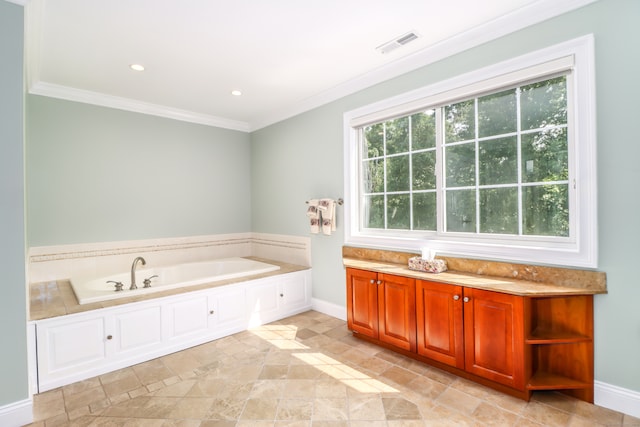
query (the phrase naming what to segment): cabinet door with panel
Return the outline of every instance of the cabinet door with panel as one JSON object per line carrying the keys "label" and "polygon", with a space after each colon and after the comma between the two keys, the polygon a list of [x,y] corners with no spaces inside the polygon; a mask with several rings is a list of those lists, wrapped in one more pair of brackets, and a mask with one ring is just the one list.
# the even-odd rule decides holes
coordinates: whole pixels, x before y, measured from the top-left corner
{"label": "cabinet door with panel", "polygon": [[415,300],[415,279],[387,274],[378,274],[378,314],[378,338],[382,341],[408,351],[416,351],[416,323]]}
{"label": "cabinet door with panel", "polygon": [[39,323],[36,330],[37,342],[37,356],[39,388],[41,392],[56,387],[60,385],[60,381],[68,377],[75,378],[85,371],[91,371],[95,365],[103,363],[108,357],[107,344],[113,337],[107,334],[106,319],[101,315],[77,315]]}
{"label": "cabinet door with panel", "polygon": [[417,329],[417,352],[421,355],[442,363],[459,368],[464,369],[465,360],[464,356],[463,307],[462,302],[463,290],[461,286],[439,283],[422,280],[416,280],[416,307]]}
{"label": "cabinet door with panel", "polygon": [[135,308],[119,309],[114,312],[110,319],[113,324],[112,340],[114,353],[119,357],[137,356],[142,353],[158,349],[162,347],[162,317],[161,306],[158,304],[147,304]]}
{"label": "cabinet door with panel", "polygon": [[210,328],[215,328],[216,334],[225,331],[231,332],[241,330],[245,322],[245,311],[246,307],[245,296],[245,289],[242,287],[230,287],[217,290],[209,299]]}
{"label": "cabinet door with panel", "polygon": [[165,321],[167,322],[168,340],[175,342],[179,342],[192,336],[199,336],[208,332],[211,313],[209,298],[207,294],[200,293],[195,295],[189,295],[177,297],[166,305],[166,309]]}
{"label": "cabinet door with panel", "polygon": [[464,307],[465,365],[466,371],[522,391],[525,385],[524,352],[524,317],[523,313],[524,301],[523,297],[484,290],[464,288]]}
{"label": "cabinet door with panel", "polygon": [[347,314],[348,328],[355,332],[409,351],[415,351],[416,346],[415,303],[415,279],[349,268],[347,272]]}
{"label": "cabinet door with panel", "polygon": [[374,338],[378,339],[378,274],[374,272],[349,268],[347,271],[347,316],[348,328],[353,331]]}
{"label": "cabinet door with panel", "polygon": [[295,272],[297,273],[281,276],[278,288],[278,294],[284,314],[290,314],[306,308],[309,306],[310,296],[310,271]]}

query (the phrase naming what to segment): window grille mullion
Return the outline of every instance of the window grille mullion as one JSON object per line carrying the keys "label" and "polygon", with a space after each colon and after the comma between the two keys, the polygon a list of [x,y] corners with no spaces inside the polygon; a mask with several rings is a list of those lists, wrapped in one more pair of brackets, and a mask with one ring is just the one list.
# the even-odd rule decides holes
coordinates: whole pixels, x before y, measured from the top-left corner
{"label": "window grille mullion", "polygon": [[436,141],[435,145],[436,151],[436,163],[435,167],[436,179],[436,233],[441,234],[445,232],[446,228],[446,197],[444,188],[445,186],[445,178],[444,139],[444,116],[443,111],[445,107],[442,106],[435,109],[436,129]]}
{"label": "window grille mullion", "polygon": [[382,159],[383,163],[383,198],[384,230],[388,229],[388,218],[387,216],[388,208],[387,179],[387,149],[386,145],[387,137],[387,125],[386,121],[383,125],[383,155]]}
{"label": "window grille mullion", "polygon": [[476,197],[475,204],[476,210],[475,208],[476,225],[475,230],[476,234],[480,234],[480,201],[479,176],[480,172],[479,153],[479,99],[476,97],[474,100],[474,110],[475,122],[474,137],[475,151],[474,155],[475,169],[475,193]]}
{"label": "window grille mullion", "polygon": [[516,135],[517,151],[517,163],[516,167],[517,171],[517,184],[518,192],[517,190],[518,203],[517,207],[518,229],[518,235],[521,236],[524,234],[523,195],[522,170],[522,139],[521,116],[521,91],[519,86],[516,90],[516,117],[517,121],[516,126],[517,137]]}

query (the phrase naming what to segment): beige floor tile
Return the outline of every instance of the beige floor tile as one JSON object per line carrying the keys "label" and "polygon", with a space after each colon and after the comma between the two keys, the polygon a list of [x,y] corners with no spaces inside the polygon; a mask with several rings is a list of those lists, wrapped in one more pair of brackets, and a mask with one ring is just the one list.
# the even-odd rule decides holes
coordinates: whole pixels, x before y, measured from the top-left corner
{"label": "beige floor tile", "polygon": [[421,415],[417,405],[410,401],[401,397],[395,397],[391,398],[382,398],[382,402],[387,420],[416,420],[421,419]]}
{"label": "beige floor tile", "polygon": [[237,420],[240,416],[244,408],[246,402],[245,399],[212,399],[208,414],[206,416],[207,419],[227,420]]}
{"label": "beige floor tile", "polygon": [[262,398],[258,399],[247,399],[243,412],[240,416],[240,420],[275,420],[278,406],[280,399],[275,399]]}
{"label": "beige floor tile", "polygon": [[483,402],[475,410],[472,415],[474,419],[482,425],[491,426],[513,426],[518,417],[517,415],[513,413]]}
{"label": "beige floor tile", "polygon": [[276,420],[310,420],[314,410],[313,400],[308,399],[280,399],[276,415]]}
{"label": "beige floor tile", "polygon": [[161,381],[176,375],[163,364],[161,359],[155,359],[133,366],[132,368],[140,381],[144,386],[156,382]]}
{"label": "beige floor tile", "polygon": [[405,385],[407,388],[417,393],[426,398],[436,400],[448,387],[441,383],[426,377],[418,376]]}
{"label": "beige floor tile", "polygon": [[348,420],[348,406],[346,398],[316,398],[313,402],[313,407],[314,409],[312,418],[315,426],[315,422],[323,420],[325,421],[330,420],[336,421],[337,420]]}
{"label": "beige floor tile", "polygon": [[466,415],[472,414],[480,404],[481,400],[475,397],[450,387],[442,393],[436,400],[439,404],[448,406]]}
{"label": "beige floor tile", "polygon": [[194,419],[201,420],[206,418],[210,413],[210,409],[214,403],[212,398],[203,397],[197,398],[194,397],[190,398],[184,398],[175,404],[167,417],[173,419]]}
{"label": "beige floor tile", "polygon": [[66,414],[62,389],[54,389],[34,396],[33,409],[35,421],[43,420],[55,417],[55,416],[64,415],[66,419]]}
{"label": "beige floor tile", "polygon": [[585,426],[640,427],[639,419],[592,405],[555,392],[535,392],[530,403],[506,395],[351,336],[344,321],[311,311],[212,342],[34,396],[34,427],[70,426],[79,427],[233,427],[383,427],[454,426],[581,427]]}
{"label": "beige floor tile", "polygon": [[325,379],[323,380],[317,380],[315,384],[315,396],[318,398],[347,398],[347,386],[341,381],[334,379]]}
{"label": "beige floor tile", "polygon": [[375,396],[376,397],[371,397],[349,398],[348,402],[349,412],[349,420],[366,420],[371,421],[382,420],[386,420],[386,417],[381,397]]}
{"label": "beige floor tile", "polygon": [[537,401],[532,401],[523,409],[522,416],[533,421],[549,427],[562,427],[567,426],[571,415],[568,413]]}

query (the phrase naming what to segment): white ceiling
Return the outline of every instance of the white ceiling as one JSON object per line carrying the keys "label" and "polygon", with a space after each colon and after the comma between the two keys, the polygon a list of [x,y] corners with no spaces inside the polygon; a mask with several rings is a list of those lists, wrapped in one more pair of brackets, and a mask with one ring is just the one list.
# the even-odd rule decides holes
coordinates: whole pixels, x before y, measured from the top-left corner
{"label": "white ceiling", "polygon": [[[246,0],[25,0],[27,77],[30,92],[246,131],[257,129],[476,45],[588,3],[593,0]],[[377,47],[410,31],[420,34],[418,39],[388,54],[378,53]],[[147,67],[143,72],[132,71],[128,66],[135,62]],[[230,95],[233,89],[242,90],[242,97]]]}

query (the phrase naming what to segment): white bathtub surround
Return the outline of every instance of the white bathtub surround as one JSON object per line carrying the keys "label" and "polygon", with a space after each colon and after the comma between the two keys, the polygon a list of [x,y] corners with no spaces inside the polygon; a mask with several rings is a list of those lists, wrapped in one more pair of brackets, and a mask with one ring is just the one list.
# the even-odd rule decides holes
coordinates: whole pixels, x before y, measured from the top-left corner
{"label": "white bathtub surround", "polygon": [[311,266],[311,249],[310,238],[308,237],[259,233],[251,233],[251,256],[257,257],[304,266]]}
{"label": "white bathtub surround", "polygon": [[256,233],[239,233],[233,234],[185,237],[115,242],[106,242],[34,247],[29,248],[28,283],[34,283],[59,280],[81,275],[93,275],[97,277],[124,271],[130,267],[133,257],[142,256],[146,259],[148,267],[165,266],[184,263],[206,261],[220,258],[253,256],[305,266],[311,266],[310,241],[308,237],[291,236]]}
{"label": "white bathtub surround", "polygon": [[[30,325],[35,325],[37,348],[37,384],[31,385],[40,392],[48,390],[178,351],[311,309],[311,269],[306,269],[197,290],[179,294],[154,298],[31,321]],[[35,373],[36,365],[30,368]]]}
{"label": "white bathtub surround", "polygon": [[[165,291],[169,289],[187,288],[206,283],[212,283],[280,270],[280,266],[240,257],[233,257],[201,262],[179,264],[172,266],[149,268],[142,267],[135,270],[135,281],[137,285],[135,289],[131,289],[131,271],[103,277],[72,277],[70,282],[74,292],[80,304],[111,300]],[[118,292],[114,289],[116,285],[121,288]]]}

